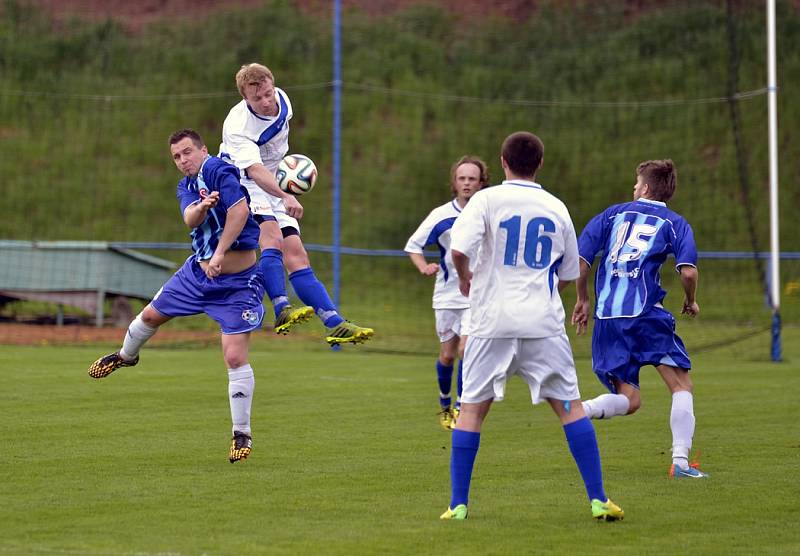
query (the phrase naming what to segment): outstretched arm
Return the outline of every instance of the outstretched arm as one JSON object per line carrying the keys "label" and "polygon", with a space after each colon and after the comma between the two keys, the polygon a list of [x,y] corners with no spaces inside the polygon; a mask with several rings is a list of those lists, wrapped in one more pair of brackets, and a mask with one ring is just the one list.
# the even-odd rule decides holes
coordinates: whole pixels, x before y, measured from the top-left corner
{"label": "outstretched arm", "polygon": [[692,317],[696,316],[700,311],[699,306],[696,301],[696,292],[699,279],[698,269],[690,265],[682,265],[679,269],[681,282],[685,295],[683,306],[681,313],[686,314]]}
{"label": "outstretched arm", "polygon": [[431,276],[436,274],[439,269],[439,265],[436,263],[428,263],[422,254],[416,253],[408,252],[409,257],[414,265],[419,271],[422,274],[426,276]]}
{"label": "outstretched arm", "polygon": [[288,215],[294,218],[298,219],[302,218],[304,208],[294,196],[281,190],[274,175],[261,164],[257,163],[250,166],[246,169],[248,175],[258,186],[269,194],[283,200]]}
{"label": "outstretched arm", "polygon": [[588,318],[590,307],[588,289],[588,277],[591,266],[585,260],[580,259],[580,274],[576,282],[577,296],[576,303],[572,313],[571,322],[576,327],[576,331],[579,336],[587,330]]}

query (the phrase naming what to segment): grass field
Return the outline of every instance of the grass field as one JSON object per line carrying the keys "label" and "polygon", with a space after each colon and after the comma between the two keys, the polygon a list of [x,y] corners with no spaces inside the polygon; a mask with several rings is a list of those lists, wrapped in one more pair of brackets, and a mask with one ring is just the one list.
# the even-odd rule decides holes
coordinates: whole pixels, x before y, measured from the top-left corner
{"label": "grass field", "polygon": [[[800,329],[786,328],[783,364],[767,362],[764,336],[695,357],[697,434],[695,441],[711,479],[704,482],[676,482],[666,477],[671,439],[668,427],[669,398],[653,370],[642,373],[643,409],[635,416],[596,423],[609,495],[627,510],[625,522],[605,524],[592,521],[580,480],[557,422],[544,405],[532,410],[522,381],[511,382],[506,401],[495,407],[485,427],[473,482],[470,519],[462,524],[438,521],[449,500],[449,435],[436,424],[435,380],[430,357],[366,353],[350,348],[336,354],[306,342],[260,341],[251,358],[258,377],[253,413],[254,451],[248,462],[232,465],[226,460],[229,431],[226,378],[218,349],[145,349],[141,364],[95,383],[84,372],[89,363],[111,346],[49,348],[0,346],[0,438],[0,553],[5,554],[435,554],[589,553],[600,548],[618,554],[784,554],[800,552],[796,521],[799,404],[795,400],[800,384]],[[577,360],[584,396],[601,393],[585,359]]]}

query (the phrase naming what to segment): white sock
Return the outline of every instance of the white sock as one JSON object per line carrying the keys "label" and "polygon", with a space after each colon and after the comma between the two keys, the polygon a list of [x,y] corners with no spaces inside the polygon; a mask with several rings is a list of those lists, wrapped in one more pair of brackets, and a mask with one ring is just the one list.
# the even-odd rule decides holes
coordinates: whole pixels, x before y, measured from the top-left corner
{"label": "white sock", "polygon": [[250,419],[252,402],[252,398],[254,390],[254,374],[252,368],[248,363],[240,367],[232,369],[228,369],[229,381],[229,399],[231,411],[232,425],[232,433],[241,432],[251,436]]}
{"label": "white sock", "polygon": [[620,394],[604,394],[593,399],[582,402],[584,411],[589,418],[594,419],[609,419],[615,416],[627,415],[630,403],[629,399],[625,396]]}
{"label": "white sock", "polygon": [[142,346],[148,339],[154,335],[157,329],[146,325],[139,314],[131,323],[128,328],[120,353],[122,358],[128,360],[132,360],[136,358]]}
{"label": "white sock", "polygon": [[673,437],[672,453],[673,457],[673,464],[683,469],[689,468],[688,458],[692,443],[695,427],[695,417],[693,411],[693,396],[691,392],[685,391],[678,391],[673,394],[673,398],[670,416],[670,425]]}

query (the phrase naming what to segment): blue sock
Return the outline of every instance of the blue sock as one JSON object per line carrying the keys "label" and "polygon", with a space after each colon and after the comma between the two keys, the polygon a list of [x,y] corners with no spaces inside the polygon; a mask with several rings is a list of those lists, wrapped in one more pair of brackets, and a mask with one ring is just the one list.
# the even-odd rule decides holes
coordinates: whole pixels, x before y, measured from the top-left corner
{"label": "blue sock", "polygon": [[262,251],[259,264],[264,281],[267,295],[273,305],[275,316],[278,315],[283,307],[289,304],[285,282],[282,254],[279,249],[269,248]]}
{"label": "blue sock", "polygon": [[577,421],[563,426],[570,450],[582,476],[589,499],[597,499],[605,502],[607,498],[604,490],[600,457],[594,428],[589,418],[585,417]]}
{"label": "blue sock", "polygon": [[[440,405],[444,408],[449,408],[451,401],[450,393],[452,384],[453,365],[446,366],[437,359],[436,366],[437,376],[440,395]],[[446,397],[441,396],[443,393]]]}
{"label": "blue sock", "polygon": [[457,382],[457,395],[456,408],[460,410],[460,399],[462,394],[463,386],[462,371],[463,373],[463,360],[460,360],[458,365]]}
{"label": "blue sock", "polygon": [[457,429],[452,432],[451,471],[451,497],[450,508],[454,508],[461,503],[467,505],[472,472],[480,441],[480,433],[464,431]]}
{"label": "blue sock", "polygon": [[293,272],[289,275],[289,279],[295,291],[300,299],[307,305],[311,306],[323,322],[326,327],[331,328],[340,324],[345,321],[339,314],[325,287],[316,277],[312,269],[310,267]]}

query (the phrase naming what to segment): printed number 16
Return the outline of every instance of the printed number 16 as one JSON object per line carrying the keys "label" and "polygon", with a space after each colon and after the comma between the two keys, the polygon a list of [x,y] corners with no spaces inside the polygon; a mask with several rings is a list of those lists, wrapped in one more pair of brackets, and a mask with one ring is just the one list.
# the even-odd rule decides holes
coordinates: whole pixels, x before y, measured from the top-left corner
{"label": "printed number 16", "polygon": [[[543,217],[539,217],[531,219],[526,228],[523,258],[526,265],[535,269],[548,268],[551,259],[552,239],[544,234],[555,232],[556,228],[554,223],[550,219]],[[516,266],[519,248],[521,224],[521,216],[517,215],[500,223],[500,228],[507,229],[507,235],[504,259],[504,264],[510,266]]]}

